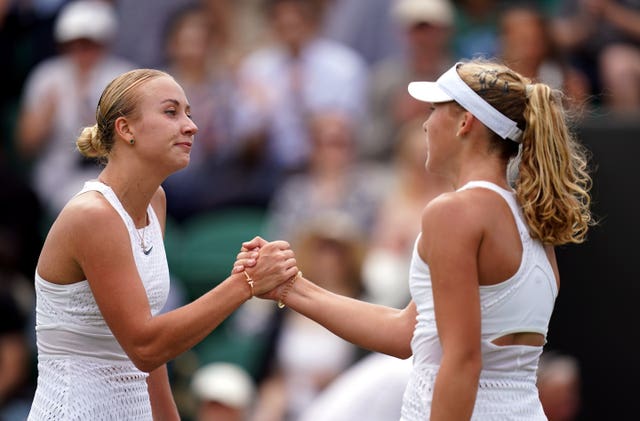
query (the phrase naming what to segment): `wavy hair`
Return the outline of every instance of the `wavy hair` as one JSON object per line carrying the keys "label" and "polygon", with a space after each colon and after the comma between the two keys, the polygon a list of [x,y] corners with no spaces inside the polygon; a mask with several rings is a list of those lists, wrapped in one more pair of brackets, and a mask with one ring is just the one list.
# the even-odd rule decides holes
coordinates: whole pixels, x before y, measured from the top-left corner
{"label": "wavy hair", "polygon": [[523,131],[521,146],[510,140],[501,139],[495,132],[490,147],[498,149],[504,158],[509,159],[519,154],[518,174],[515,181],[516,194],[532,237],[552,245],[584,242],[589,226],[594,223],[590,210],[592,181],[588,169],[588,153],[569,130],[568,116],[564,109],[562,92],[542,83],[535,83],[503,65],[478,59],[464,63],[458,67],[458,73],[467,84],[496,109],[517,123]]}

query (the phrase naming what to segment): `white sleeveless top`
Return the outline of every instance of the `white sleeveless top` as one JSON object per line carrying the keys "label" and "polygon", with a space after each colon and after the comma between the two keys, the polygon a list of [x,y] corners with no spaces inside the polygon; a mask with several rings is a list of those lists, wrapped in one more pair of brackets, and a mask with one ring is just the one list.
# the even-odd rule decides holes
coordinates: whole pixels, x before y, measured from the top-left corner
{"label": "white sleeveless top", "polygon": [[[542,346],[496,346],[491,341],[510,333],[531,332],[546,335],[558,290],[554,273],[541,242],[531,238],[513,192],[505,190],[492,183],[481,181],[473,181],[458,189],[485,188],[498,193],[508,204],[514,217],[523,247],[521,264],[516,273],[510,278],[498,284],[479,287],[481,310],[481,332],[482,368],[472,420],[526,420],[531,421],[546,420],[538,396],[536,385],[536,372],[539,358],[542,352]],[[417,322],[411,345],[413,350],[414,366],[403,400],[402,421],[413,421],[429,419],[434,382],[441,361],[442,351],[437,332],[429,267],[418,254],[416,241],[414,248],[410,272],[410,291],[418,311]]]}
{"label": "white sleeveless top", "polygon": [[[97,305],[86,280],[67,285],[55,284],[41,278],[36,270],[35,279],[36,303],[36,328],[38,355],[38,372],[37,389],[28,420],[152,420],[151,411],[146,382],[148,374],[136,369],[108,327]],[[127,213],[111,188],[97,181],[88,181],[79,194],[89,191],[99,191],[120,215],[129,232],[131,246],[137,268],[147,293],[152,314],[156,316],[162,309],[169,294],[169,274],[161,228],[152,206],[148,207],[149,224],[144,231],[145,244],[154,246],[146,255],[141,246],[139,234],[132,219]]]}

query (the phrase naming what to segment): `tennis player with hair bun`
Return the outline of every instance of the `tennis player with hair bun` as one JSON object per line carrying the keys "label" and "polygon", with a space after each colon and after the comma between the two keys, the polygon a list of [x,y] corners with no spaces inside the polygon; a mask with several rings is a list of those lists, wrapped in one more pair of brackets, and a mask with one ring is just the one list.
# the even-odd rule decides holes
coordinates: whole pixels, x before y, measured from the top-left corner
{"label": "tennis player with hair bun", "polygon": [[191,118],[189,103],[180,85],[167,73],[151,69],[136,69],[118,76],[104,90],[96,109],[96,124],[83,130],[75,144],[83,155],[103,159],[106,163],[97,180],[87,181],[83,189],[67,203],[51,227],[40,255],[35,276],[38,380],[29,420],[180,420],[167,377],[166,363],[201,341],[239,306],[256,294],[268,299],[274,287],[295,277],[298,272],[294,255],[285,241],[273,242],[261,249],[260,261],[247,272],[233,274],[195,301],[169,312],[161,312],[169,294],[169,272],[163,242],[166,213],[166,200],[161,184],[169,175],[188,165],[197,127]]}

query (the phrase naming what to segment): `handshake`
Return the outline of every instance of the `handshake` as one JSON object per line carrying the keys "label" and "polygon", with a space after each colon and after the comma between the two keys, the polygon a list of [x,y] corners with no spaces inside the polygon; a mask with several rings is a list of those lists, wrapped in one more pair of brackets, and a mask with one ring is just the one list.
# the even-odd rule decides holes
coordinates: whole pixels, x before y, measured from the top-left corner
{"label": "handshake", "polygon": [[250,288],[252,297],[256,296],[264,299],[278,300],[278,307],[283,308],[285,304],[284,300],[297,279],[302,276],[302,272],[298,269],[295,255],[288,242],[284,241],[278,241],[268,242],[258,236],[248,242],[243,243],[241,250],[238,254],[232,270],[232,275],[242,273],[245,277],[246,281]]}

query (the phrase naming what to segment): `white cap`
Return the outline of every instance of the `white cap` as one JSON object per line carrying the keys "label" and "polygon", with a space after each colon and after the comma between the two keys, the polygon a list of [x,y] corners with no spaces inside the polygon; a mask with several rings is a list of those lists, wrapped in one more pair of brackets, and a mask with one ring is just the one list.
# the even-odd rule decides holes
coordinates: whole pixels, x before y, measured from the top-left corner
{"label": "white cap", "polygon": [[210,401],[215,401],[236,408],[244,408],[251,404],[254,393],[254,382],[245,370],[235,364],[227,363],[212,363],[199,368],[195,373],[190,387],[199,400]]}
{"label": "white cap", "polygon": [[101,44],[108,43],[116,33],[117,25],[117,19],[115,11],[112,5],[105,1],[95,0],[76,0],[66,5],[60,13],[56,21],[54,29],[54,36],[57,42],[62,43],[80,39],[88,39]]}
{"label": "white cap", "polygon": [[394,17],[403,25],[410,26],[420,23],[429,23],[434,25],[447,26],[452,26],[454,22],[454,8],[452,4],[449,0],[395,0],[392,12]]}
{"label": "white cap", "polygon": [[486,126],[504,139],[508,139],[520,144],[522,137],[522,130],[517,127],[517,123],[503,114],[486,101],[465,83],[459,75],[456,69],[464,63],[458,62],[442,75],[434,82],[411,82],[408,86],[409,94],[416,99],[426,102],[435,103],[454,101],[471,113]]}

